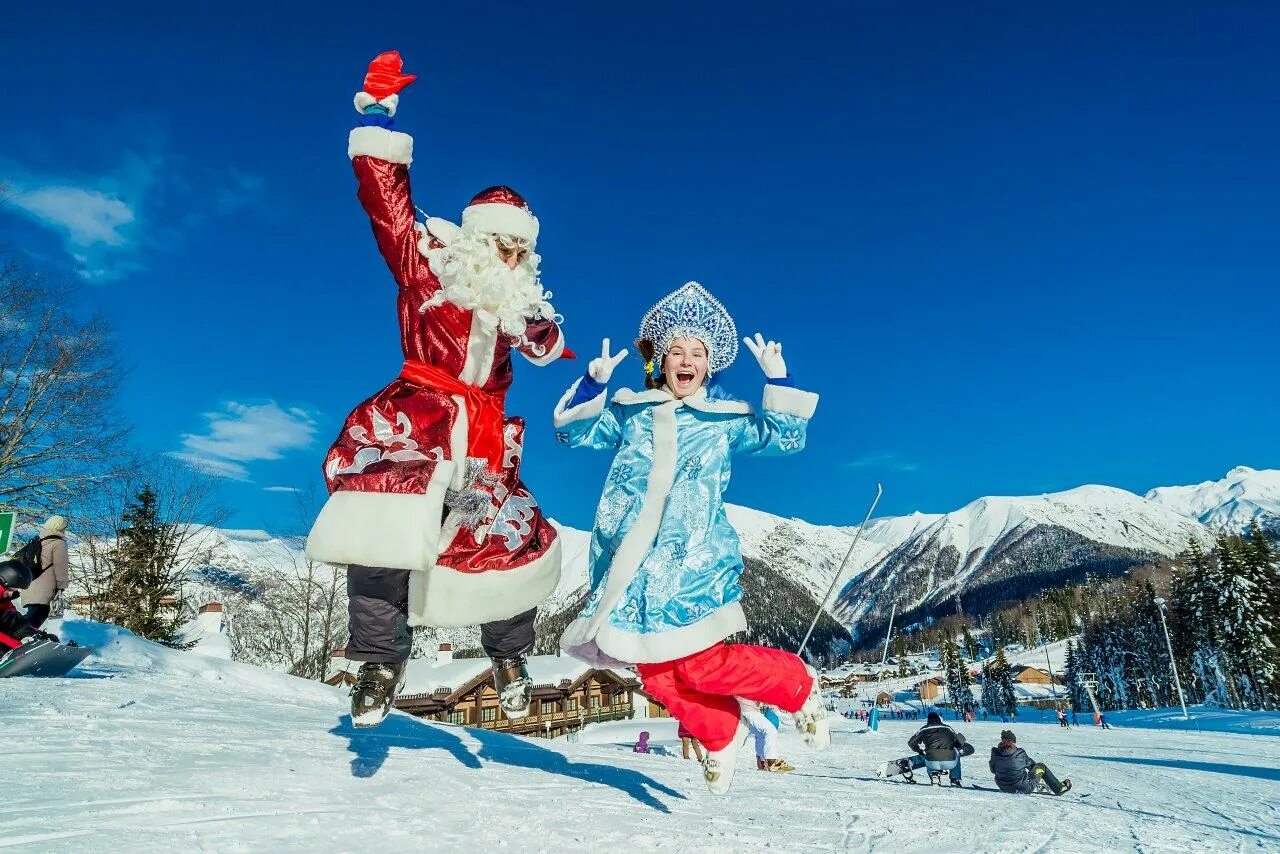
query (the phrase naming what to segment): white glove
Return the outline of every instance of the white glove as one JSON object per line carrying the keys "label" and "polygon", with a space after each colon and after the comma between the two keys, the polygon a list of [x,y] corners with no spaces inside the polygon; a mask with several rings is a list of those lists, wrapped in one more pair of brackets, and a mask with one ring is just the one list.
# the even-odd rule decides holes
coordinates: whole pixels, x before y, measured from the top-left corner
{"label": "white glove", "polygon": [[629,354],[625,348],[614,355],[610,356],[610,339],[605,338],[602,343],[601,356],[591,361],[588,366],[588,375],[597,382],[606,386],[615,368]]}
{"label": "white glove", "polygon": [[766,342],[761,333],[756,333],[754,339],[750,337],[744,338],[744,343],[756,358],[767,379],[781,379],[787,377],[787,370],[785,362],[782,356],[782,344],[772,341]]}

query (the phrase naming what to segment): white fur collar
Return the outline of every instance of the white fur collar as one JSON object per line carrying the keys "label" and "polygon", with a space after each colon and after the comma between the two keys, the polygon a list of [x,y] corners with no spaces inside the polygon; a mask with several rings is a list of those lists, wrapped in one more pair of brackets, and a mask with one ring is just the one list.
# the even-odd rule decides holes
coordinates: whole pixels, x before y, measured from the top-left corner
{"label": "white fur collar", "polygon": [[621,389],[614,394],[613,401],[622,405],[629,405],[649,403],[657,404],[676,402],[680,405],[687,405],[700,412],[723,414],[752,414],[752,407],[743,401],[712,399],[707,397],[705,386],[687,397],[679,400],[664,388],[645,390],[637,392],[626,388]]}

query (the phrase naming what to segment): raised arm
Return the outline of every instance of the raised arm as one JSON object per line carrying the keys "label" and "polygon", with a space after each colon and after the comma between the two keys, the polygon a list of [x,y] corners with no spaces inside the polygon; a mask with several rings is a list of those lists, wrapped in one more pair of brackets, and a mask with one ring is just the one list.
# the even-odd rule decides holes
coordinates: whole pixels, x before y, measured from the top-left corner
{"label": "raised arm", "polygon": [[565,342],[562,329],[553,319],[539,319],[528,321],[525,332],[516,348],[527,359],[535,365],[541,367],[550,364],[563,356],[571,359],[573,354],[565,355]]}
{"label": "raised arm", "polygon": [[819,395],[797,389],[788,375],[781,351],[781,344],[766,341],[758,334],[753,338],[744,339],[747,346],[756,357],[766,377],[761,414],[753,418],[743,418],[731,436],[731,450],[737,453],[757,455],[786,455],[802,450],[806,442],[808,422],[816,410]]}
{"label": "raised arm", "polygon": [[570,447],[588,447],[602,450],[620,447],[622,434],[620,408],[606,406],[607,384],[615,367],[628,354],[625,349],[614,355],[610,354],[610,339],[603,340],[601,357],[591,360],[586,374],[577,380],[566,392],[556,406],[553,420],[558,441]]}
{"label": "raised arm", "polygon": [[397,51],[380,54],[370,65],[362,89],[355,97],[355,105],[361,116],[358,125],[350,132],[348,151],[359,186],[358,197],[370,220],[379,249],[398,284],[404,286],[429,273],[426,260],[418,250],[419,235],[416,225],[408,172],[412,159],[413,139],[410,135],[394,130],[394,116],[398,106],[399,92],[417,78],[401,73],[403,63]]}

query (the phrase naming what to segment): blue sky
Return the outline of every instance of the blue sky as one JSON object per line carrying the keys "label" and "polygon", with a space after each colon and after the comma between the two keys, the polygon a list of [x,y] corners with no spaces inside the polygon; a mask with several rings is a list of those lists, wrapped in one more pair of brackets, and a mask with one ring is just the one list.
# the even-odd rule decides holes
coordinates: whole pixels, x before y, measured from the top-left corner
{"label": "blue sky", "polygon": [[[1134,490],[1218,478],[1233,466],[1278,467],[1275,328],[1280,311],[1279,9],[1269,3],[1112,5],[972,4],[651,4],[610,11],[597,4],[446,6],[435,4],[219,4],[210,9],[122,3],[79,9],[25,3],[8,12],[0,44],[10,108],[0,114],[0,175],[18,195],[0,222],[0,239],[86,280],[80,301],[109,315],[133,370],[122,393],[141,447],[216,460],[240,526],[269,526],[287,507],[287,490],[318,479],[322,454],[348,410],[399,370],[393,288],[356,201],[345,149],[353,94],[372,55],[398,48],[420,80],[404,94],[398,125],[416,137],[414,180],[418,206],[453,219],[476,189],[507,182],[525,194],[542,220],[543,275],[575,350],[589,357],[603,336],[629,341],[645,308],[684,281],[697,278],[730,307],[742,330],[780,339],[795,378],[824,396],[803,456],[738,463],[731,500],[824,523],[855,522],[878,480],[886,482],[882,513],[951,510],[982,494],[1034,494],[1096,481]],[[524,476],[551,516],[588,527],[608,460],[554,445],[548,414],[561,390],[586,366],[584,360],[539,370],[521,362],[508,410],[531,421]],[[746,351],[724,378],[731,391],[755,400],[762,380]],[[615,384],[640,381],[635,359],[621,365]]]}

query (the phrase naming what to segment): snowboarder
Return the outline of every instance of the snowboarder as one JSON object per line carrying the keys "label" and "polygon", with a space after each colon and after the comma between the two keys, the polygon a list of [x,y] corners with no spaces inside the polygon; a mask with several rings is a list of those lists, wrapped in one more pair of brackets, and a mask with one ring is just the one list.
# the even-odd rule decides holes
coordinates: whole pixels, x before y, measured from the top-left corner
{"label": "snowboarder", "polygon": [[938,784],[943,773],[949,774],[951,786],[962,786],[961,756],[973,755],[974,749],[963,736],[944,723],[937,712],[930,712],[926,719],[926,724],[908,739],[908,747],[917,754],[913,758],[913,768],[926,767],[929,772],[931,783]]}
{"label": "snowboarder", "polygon": [[11,650],[17,648],[29,638],[46,634],[32,627],[24,616],[13,604],[13,599],[19,595],[19,591],[32,583],[28,567],[18,561],[8,560],[0,564],[0,655],[6,654]]}
{"label": "snowboarder", "polygon": [[[514,351],[541,367],[568,356],[555,312],[540,281],[535,247],[540,225],[523,198],[509,187],[492,187],[477,194],[463,212],[460,225],[433,216],[417,223],[409,179],[413,137],[393,129],[401,91],[413,81],[394,50],[373,60],[355,101],[360,120],[350,134],[348,151],[377,244],[398,286],[397,306],[404,363],[398,378],[349,414],[322,468],[330,494],[310,533],[307,547],[310,558],[347,567],[350,625],[347,657],[362,662],[350,699],[354,726],[380,725],[402,685],[411,646],[410,626],[481,626],[481,643],[489,656],[504,715],[516,719],[527,715],[532,689],[524,657],[532,647],[536,607],[556,587],[562,558],[556,534],[519,476],[525,423],[504,416],[504,397],[512,381]],[[362,345],[337,312],[331,334],[355,354]]]}
{"label": "snowboarder", "polygon": [[1017,746],[1015,733],[1005,729],[1001,734],[1001,742],[991,749],[989,767],[1000,790],[1004,792],[1030,794],[1042,783],[1055,795],[1062,795],[1071,788],[1071,780],[1065,778],[1060,782],[1044,764],[1035,762],[1024,750]]}
{"label": "snowboarder", "polygon": [[770,707],[740,699],[739,702],[742,719],[754,738],[757,769],[772,772],[787,772],[795,770],[793,766],[780,757],[778,749],[778,733],[779,719]]}
{"label": "snowboarder", "polygon": [[793,653],[746,644],[725,644],[723,639],[746,628],[738,580],[744,568],[737,537],[726,517],[722,495],[729,481],[731,454],[777,455],[797,452],[804,447],[807,424],[817,405],[817,395],[794,388],[778,345],[758,335],[745,341],[766,376],[761,414],[729,396],[711,378],[731,365],[738,351],[737,328],[725,308],[697,282],[690,282],[657,303],[644,317],[636,344],[645,362],[645,391],[620,390],[607,401],[606,385],[627,350],[613,354],[606,338],[601,353],[559,401],[554,418],[558,440],[567,446],[616,451],[595,519],[590,553],[592,590],[582,611],[561,637],[561,648],[593,667],[635,663],[648,693],[663,704],[708,748],[703,775],[713,794],[727,793],[733,778],[738,749],[748,735],[737,698],[771,704],[793,714],[804,741],[819,750],[830,745],[829,723],[815,672]]}

